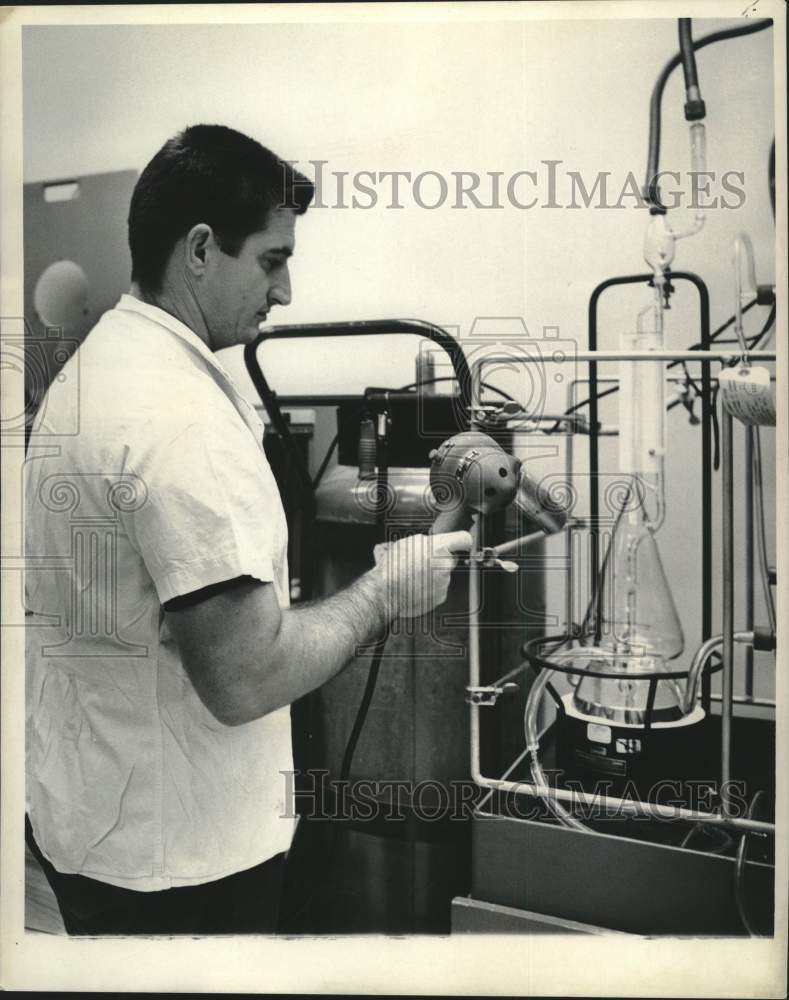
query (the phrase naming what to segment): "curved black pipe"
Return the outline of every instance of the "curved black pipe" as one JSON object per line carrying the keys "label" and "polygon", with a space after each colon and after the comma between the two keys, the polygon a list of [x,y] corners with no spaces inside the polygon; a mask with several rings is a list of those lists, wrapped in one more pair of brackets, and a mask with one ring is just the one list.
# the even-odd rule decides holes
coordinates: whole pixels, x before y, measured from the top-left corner
{"label": "curved black pipe", "polygon": [[255,340],[244,347],[244,360],[247,371],[270,419],[273,428],[278,433],[289,453],[294,459],[297,472],[301,481],[308,504],[312,503],[314,495],[309,469],[302,453],[296,444],[291,433],[289,424],[285,419],[277,400],[276,395],[270,387],[257,361],[256,354],[260,339]]}
{"label": "curved black pipe", "polygon": [[[654,85],[650,101],[648,155],[646,177],[643,195],[653,211],[663,214],[666,210],[660,200],[657,176],[659,169],[659,164],[661,133],[661,105],[664,89],[671,74],[682,61],[679,51],[665,64]],[[747,23],[735,27],[710,33],[692,43],[694,52],[716,42],[755,33],[773,26],[773,19],[747,20]]]}
{"label": "curved black pipe", "polygon": [[680,18],[678,24],[680,54],[682,62],[686,94],[686,101],[684,107],[685,120],[690,121],[697,121],[703,119],[706,115],[706,109],[700,93],[692,36],[691,18]]}
{"label": "curved black pipe", "polygon": [[448,332],[433,324],[417,320],[372,320],[274,326],[259,333],[257,337],[244,347],[244,362],[251,380],[269,416],[273,427],[292,456],[309,506],[314,502],[314,491],[307,463],[292,437],[289,425],[283,415],[275,392],[270,388],[257,359],[258,348],[265,340],[391,334],[409,334],[429,339],[445,350],[451,360],[458,384],[463,424],[468,426],[471,403],[471,378],[469,368],[461,346]]}
{"label": "curved black pipe", "polygon": [[[590,504],[590,562],[591,578],[590,582],[591,606],[597,601],[599,573],[599,491],[598,486],[599,464],[598,415],[597,361],[590,361],[588,366],[589,374],[589,420]],[[614,286],[652,282],[652,273],[614,277],[601,282],[593,291],[590,297],[588,309],[588,351],[597,351],[597,307],[600,296],[608,289]],[[602,625],[601,616],[597,613],[595,624],[595,641],[600,642]]]}
{"label": "curved black pipe", "polygon": [[[297,339],[324,337],[381,335],[386,334],[401,334],[418,336],[432,341],[442,348],[450,357],[458,384],[461,407],[467,415],[470,411],[471,401],[471,377],[465,355],[459,342],[441,327],[421,320],[388,319],[274,326],[262,331],[254,341],[245,348],[245,361],[250,369],[248,357],[255,358],[260,344],[267,340],[292,338]],[[259,367],[255,359],[255,367]]]}
{"label": "curved black pipe", "polygon": [[693,46],[691,23],[691,18],[679,18],[678,23],[678,29],[680,53],[683,69],[685,87],[686,93],[693,87],[698,88],[698,79]]}
{"label": "curved black pipe", "polygon": [[773,136],[768,163],[768,183],[773,217],[775,220],[775,139]]}
{"label": "curved black pipe", "polygon": [[[702,640],[709,638],[712,630],[712,419],[710,362],[702,361],[702,495],[701,500],[702,528]],[[600,579],[599,552],[599,462],[597,388],[597,362],[589,362],[589,408],[590,520],[591,606],[597,607],[595,626],[596,642],[600,639],[602,624],[598,599]],[[638,274],[611,278],[600,283],[591,293],[588,311],[588,345],[590,351],[597,350],[597,310],[600,297],[604,291],[615,286],[653,282],[653,274]],[[700,352],[708,351],[711,345],[709,292],[705,283],[697,274],[689,272],[669,272],[670,281],[682,280],[693,284],[699,296],[700,320]],[[709,709],[710,683],[707,677],[702,686],[702,704]]]}

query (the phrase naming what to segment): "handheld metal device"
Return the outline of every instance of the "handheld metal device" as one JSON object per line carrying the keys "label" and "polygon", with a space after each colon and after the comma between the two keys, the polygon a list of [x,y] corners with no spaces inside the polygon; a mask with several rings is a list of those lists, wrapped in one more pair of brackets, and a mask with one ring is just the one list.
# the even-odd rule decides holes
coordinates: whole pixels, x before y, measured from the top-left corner
{"label": "handheld metal device", "polygon": [[479,431],[466,431],[451,437],[431,453],[430,485],[437,514],[430,533],[467,530],[471,527],[474,514],[487,514],[502,510],[513,502],[548,535],[562,530],[567,518],[566,510],[526,473],[520,460],[506,453],[493,438]]}

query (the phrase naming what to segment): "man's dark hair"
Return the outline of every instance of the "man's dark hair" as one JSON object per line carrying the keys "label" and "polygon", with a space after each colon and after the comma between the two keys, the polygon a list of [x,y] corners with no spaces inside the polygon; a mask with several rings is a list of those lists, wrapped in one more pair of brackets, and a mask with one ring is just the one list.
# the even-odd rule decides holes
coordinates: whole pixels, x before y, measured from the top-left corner
{"label": "man's dark hair", "polygon": [[222,125],[194,125],[168,140],[143,170],[132,195],[128,220],[128,231],[132,262],[132,278],[144,291],[155,292],[160,290],[166,266],[175,243],[196,224],[204,223],[211,226],[222,252],[236,257],[248,235],[265,229],[270,212],[277,208],[287,208],[300,215],[305,212],[314,194],[314,185],[289,164],[248,136]]}

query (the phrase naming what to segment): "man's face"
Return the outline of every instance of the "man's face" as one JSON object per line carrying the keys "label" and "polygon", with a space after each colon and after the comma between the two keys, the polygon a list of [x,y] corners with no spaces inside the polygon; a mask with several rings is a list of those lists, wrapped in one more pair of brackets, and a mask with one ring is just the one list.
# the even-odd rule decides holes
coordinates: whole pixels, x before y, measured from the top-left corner
{"label": "man's face", "polygon": [[295,212],[285,209],[274,209],[269,216],[266,228],[247,237],[237,257],[222,253],[215,244],[211,255],[200,303],[209,331],[213,350],[251,342],[258,333],[258,328],[274,305],[287,305],[292,301],[288,261],[295,248]]}

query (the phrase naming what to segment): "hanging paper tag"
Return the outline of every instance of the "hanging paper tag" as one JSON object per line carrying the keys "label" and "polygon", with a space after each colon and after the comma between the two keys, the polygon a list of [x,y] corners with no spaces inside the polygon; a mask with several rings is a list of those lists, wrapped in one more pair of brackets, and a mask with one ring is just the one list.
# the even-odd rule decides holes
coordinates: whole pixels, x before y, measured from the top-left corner
{"label": "hanging paper tag", "polygon": [[763,367],[754,367],[743,366],[721,372],[718,378],[722,402],[727,411],[742,422],[749,425],[775,426],[776,422],[775,398],[769,370]]}

